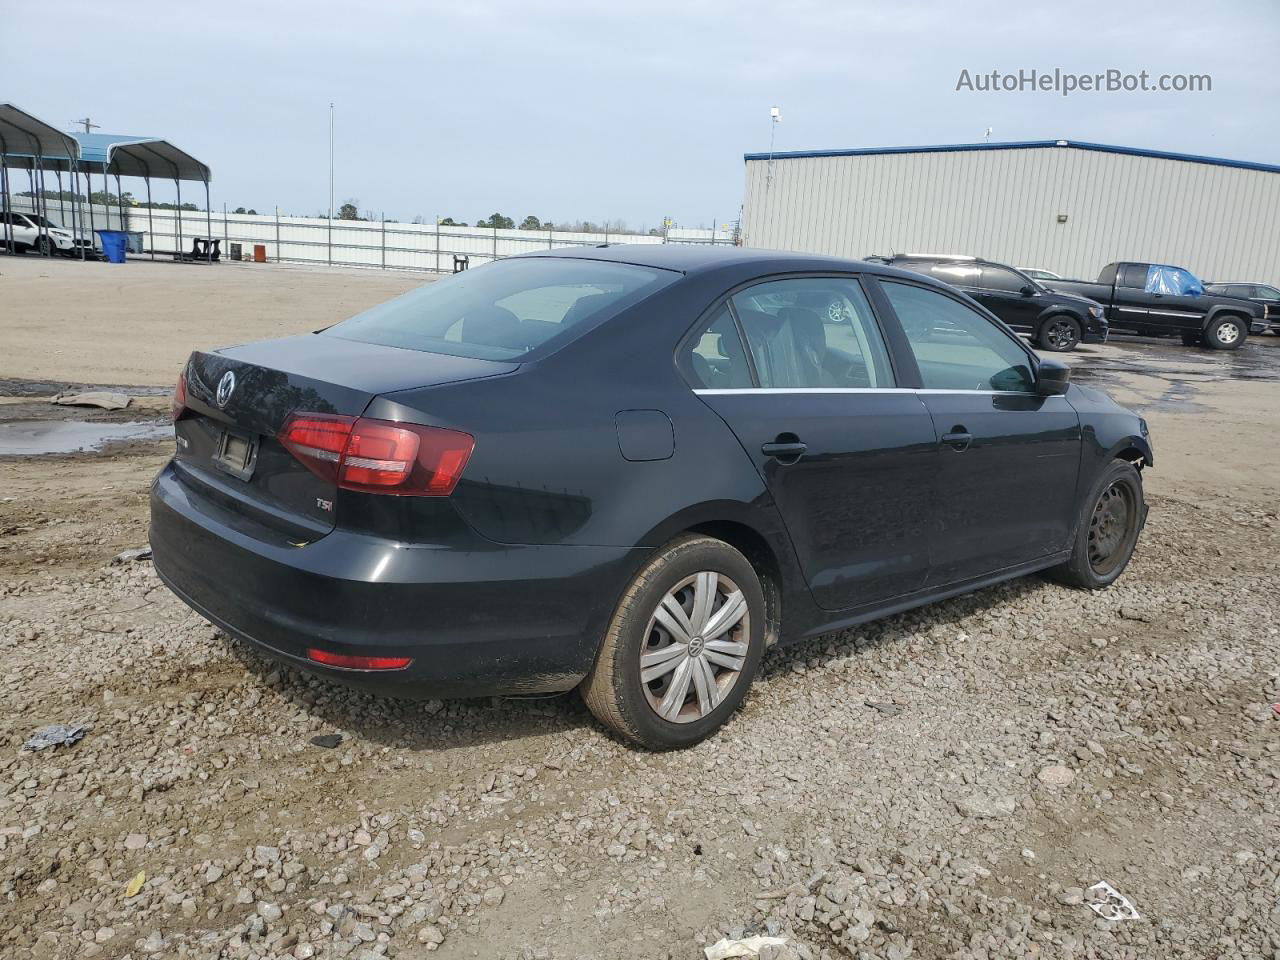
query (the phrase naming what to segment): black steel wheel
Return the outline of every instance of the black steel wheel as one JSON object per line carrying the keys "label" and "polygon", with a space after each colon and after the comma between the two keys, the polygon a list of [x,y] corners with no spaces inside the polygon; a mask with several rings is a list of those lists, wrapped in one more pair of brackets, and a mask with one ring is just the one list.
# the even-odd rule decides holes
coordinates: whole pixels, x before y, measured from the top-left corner
{"label": "black steel wheel", "polygon": [[1146,508],[1140,473],[1131,462],[1115,459],[1102,472],[1081,504],[1071,556],[1067,562],[1050,571],[1050,575],[1062,582],[1087,589],[1100,589],[1114,582],[1124,570],[1132,557],[1145,520]]}

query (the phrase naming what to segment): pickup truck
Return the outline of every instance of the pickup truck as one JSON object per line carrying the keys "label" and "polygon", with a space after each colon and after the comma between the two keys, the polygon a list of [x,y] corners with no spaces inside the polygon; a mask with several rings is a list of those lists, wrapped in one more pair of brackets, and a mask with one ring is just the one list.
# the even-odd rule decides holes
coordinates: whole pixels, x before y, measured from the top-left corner
{"label": "pickup truck", "polygon": [[1185,345],[1202,345],[1215,349],[1239,349],[1249,334],[1266,330],[1263,308],[1247,299],[1206,294],[1202,283],[1190,272],[1180,267],[1136,262],[1115,262],[1103,267],[1096,282],[1077,280],[1055,280],[1044,283],[1050,289],[1089,298],[1102,304],[1111,328],[1132,331],[1142,335],[1180,334]]}

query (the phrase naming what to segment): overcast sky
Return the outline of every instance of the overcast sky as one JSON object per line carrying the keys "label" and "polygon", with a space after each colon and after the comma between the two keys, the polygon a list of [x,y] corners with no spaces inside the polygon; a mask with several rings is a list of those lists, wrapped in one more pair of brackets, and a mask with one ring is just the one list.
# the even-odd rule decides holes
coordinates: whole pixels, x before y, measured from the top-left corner
{"label": "overcast sky", "polygon": [[[424,3],[279,0],[204,3],[0,0],[0,97],[58,126],[88,115],[106,131],[168,138],[212,166],[214,203],[312,215],[328,206],[328,102],[336,102],[336,196],[396,219],[447,216],[470,223],[497,210],[514,218],[624,220],[633,226],[658,224],[667,215],[688,226],[735,219],[742,203],[743,153],[769,149],[771,104],[783,109],[775,140],[778,151],[979,141],[990,126],[993,141],[1067,138],[1280,163],[1280,2],[1273,0],[1138,3],[924,2],[905,3],[622,0]],[[1210,74],[1212,93],[957,93],[959,74],[1043,70]]]}

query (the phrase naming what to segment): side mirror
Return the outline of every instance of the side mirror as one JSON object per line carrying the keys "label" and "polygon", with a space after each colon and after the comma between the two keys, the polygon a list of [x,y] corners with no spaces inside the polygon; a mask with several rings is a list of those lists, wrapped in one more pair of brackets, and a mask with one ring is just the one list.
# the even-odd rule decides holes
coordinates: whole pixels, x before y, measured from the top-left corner
{"label": "side mirror", "polygon": [[1070,367],[1061,361],[1047,357],[1043,357],[1038,368],[1036,378],[1036,393],[1041,396],[1059,396],[1066,393],[1070,385]]}
{"label": "side mirror", "polygon": [[1020,292],[1023,297],[1030,297],[1035,295],[1037,291],[1032,285],[1025,285],[1021,288]]}

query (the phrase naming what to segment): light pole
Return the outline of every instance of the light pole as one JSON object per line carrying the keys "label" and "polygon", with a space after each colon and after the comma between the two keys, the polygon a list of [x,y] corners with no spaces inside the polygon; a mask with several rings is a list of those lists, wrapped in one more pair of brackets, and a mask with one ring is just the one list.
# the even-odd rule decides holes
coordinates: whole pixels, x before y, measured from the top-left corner
{"label": "light pole", "polygon": [[331,100],[329,107],[329,202],[327,225],[327,262],[332,265],[332,236],[334,209],[334,105]]}
{"label": "light pole", "polygon": [[775,105],[770,108],[771,130],[769,156],[767,170],[767,185],[772,181],[774,166],[774,148],[777,124],[781,121],[781,117],[780,108]]}

